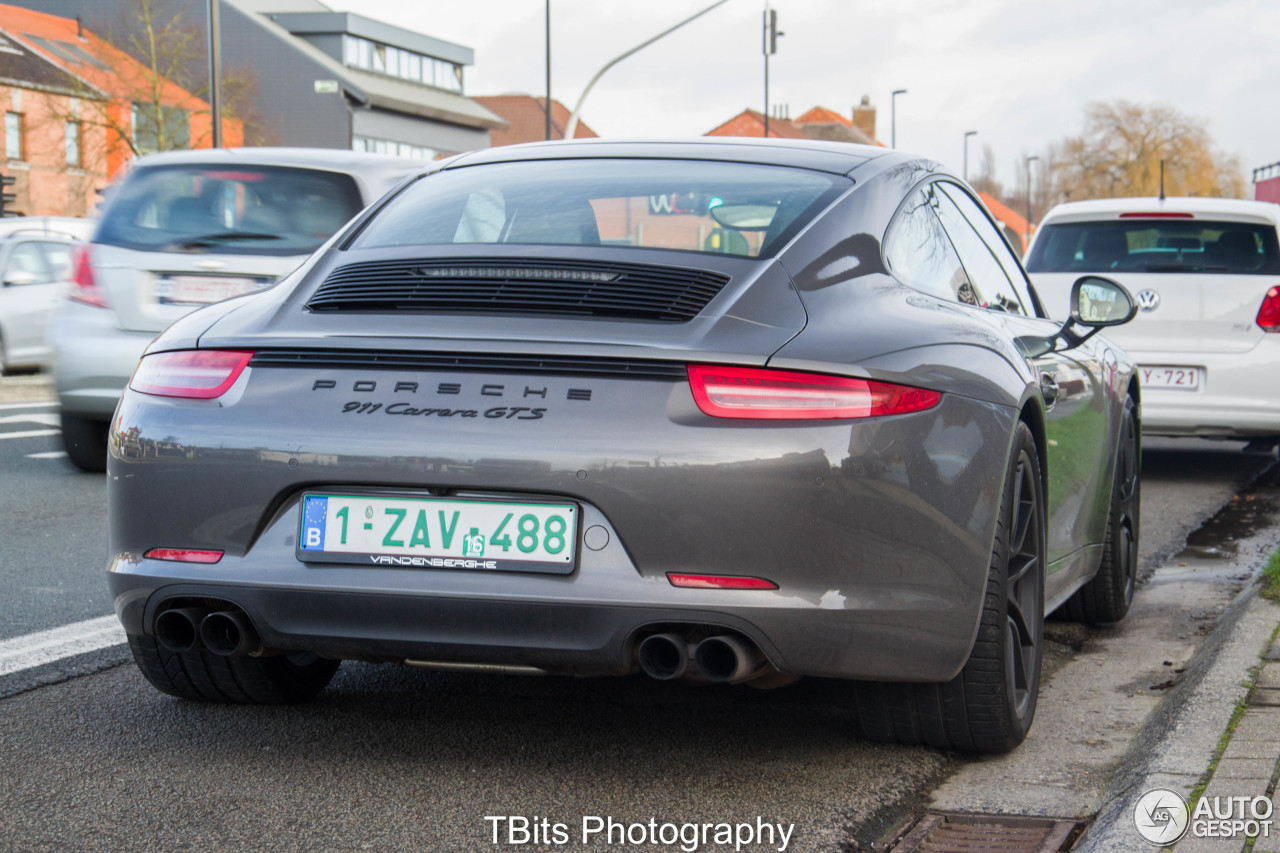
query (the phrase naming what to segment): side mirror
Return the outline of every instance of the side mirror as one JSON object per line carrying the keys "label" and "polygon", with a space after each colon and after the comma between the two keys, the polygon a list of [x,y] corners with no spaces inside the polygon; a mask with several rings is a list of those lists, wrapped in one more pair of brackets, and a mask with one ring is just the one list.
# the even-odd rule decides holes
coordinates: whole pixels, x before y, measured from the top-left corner
{"label": "side mirror", "polygon": [[1138,309],[1132,297],[1122,285],[1109,279],[1097,276],[1084,276],[1075,282],[1072,289],[1070,316],[1074,324],[1094,328],[1101,328],[1125,324],[1133,319]]}
{"label": "side mirror", "polygon": [[1133,319],[1137,312],[1137,304],[1127,290],[1117,282],[1098,276],[1083,276],[1075,282],[1072,289],[1070,316],[1052,337],[1025,336],[1016,340],[1025,357],[1038,357],[1054,351],[1078,347],[1105,327],[1121,325]]}
{"label": "side mirror", "polygon": [[35,274],[24,270],[11,270],[4,275],[3,282],[3,286],[17,286],[35,283],[37,277]]}

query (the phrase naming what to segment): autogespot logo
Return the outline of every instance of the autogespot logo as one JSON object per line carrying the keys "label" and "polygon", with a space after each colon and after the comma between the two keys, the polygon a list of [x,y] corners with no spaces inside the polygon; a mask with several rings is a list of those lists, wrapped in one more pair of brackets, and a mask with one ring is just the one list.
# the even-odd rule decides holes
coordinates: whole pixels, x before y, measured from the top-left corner
{"label": "autogespot logo", "polygon": [[1185,800],[1176,792],[1166,789],[1154,789],[1144,794],[1137,802],[1134,812],[1134,824],[1143,839],[1153,844],[1164,845],[1175,843],[1186,833],[1189,823],[1189,809]]}

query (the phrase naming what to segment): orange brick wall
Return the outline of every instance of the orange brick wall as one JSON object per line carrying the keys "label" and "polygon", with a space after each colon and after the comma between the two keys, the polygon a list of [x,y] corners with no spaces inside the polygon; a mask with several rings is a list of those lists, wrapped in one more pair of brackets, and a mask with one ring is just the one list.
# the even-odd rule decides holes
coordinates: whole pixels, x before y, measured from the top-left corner
{"label": "orange brick wall", "polygon": [[[92,121],[94,106],[74,97],[0,85],[0,113],[15,112],[23,114],[24,150],[22,159],[15,161],[0,156],[0,172],[16,179],[9,191],[18,196],[10,208],[25,215],[54,215],[81,216],[92,215],[99,198],[96,191],[107,185],[106,159],[107,131]],[[81,167],[69,166],[66,161],[65,120],[74,113],[77,100],[83,119],[81,123]],[[0,123],[0,145],[4,145],[4,126]],[[0,155],[7,149],[0,146]]]}

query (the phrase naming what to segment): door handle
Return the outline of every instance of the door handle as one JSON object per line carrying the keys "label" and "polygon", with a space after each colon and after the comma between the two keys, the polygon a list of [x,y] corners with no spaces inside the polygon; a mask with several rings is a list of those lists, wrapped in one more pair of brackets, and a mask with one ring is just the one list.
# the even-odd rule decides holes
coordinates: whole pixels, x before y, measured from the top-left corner
{"label": "door handle", "polygon": [[1046,410],[1051,410],[1056,403],[1059,396],[1060,390],[1059,386],[1055,378],[1050,374],[1046,373],[1042,373],[1039,382],[1046,408]]}

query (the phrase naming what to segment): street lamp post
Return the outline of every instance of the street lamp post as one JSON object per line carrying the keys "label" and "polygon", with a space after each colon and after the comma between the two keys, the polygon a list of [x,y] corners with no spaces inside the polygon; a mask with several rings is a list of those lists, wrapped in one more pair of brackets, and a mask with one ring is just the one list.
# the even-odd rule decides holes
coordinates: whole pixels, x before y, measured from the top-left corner
{"label": "street lamp post", "polygon": [[1026,233],[1025,238],[1027,247],[1029,247],[1031,232],[1031,163],[1040,159],[1037,155],[1031,155],[1026,160]]}
{"label": "street lamp post", "polygon": [[891,148],[896,148],[896,96],[908,93],[904,88],[892,91],[891,96]]}
{"label": "street lamp post", "polygon": [[974,130],[964,132],[964,144],[963,167],[962,176],[967,183],[968,180],[968,148],[969,138],[978,134],[978,131]]}
{"label": "street lamp post", "polygon": [[581,110],[587,96],[597,81],[613,66],[637,52],[678,29],[729,1],[719,0],[714,3],[680,22],[630,49],[611,60],[595,73],[584,89],[570,116],[564,135],[564,139],[572,139],[576,130]]}
{"label": "street lamp post", "polygon": [[546,91],[544,117],[545,139],[550,141],[552,134],[551,80],[551,40],[550,17],[550,0],[545,0],[545,12],[544,16],[545,28],[545,87]]}
{"label": "street lamp post", "polygon": [[211,112],[212,148],[222,148],[222,112],[220,82],[221,78],[219,0],[208,0],[208,42],[210,75],[209,98]]}

